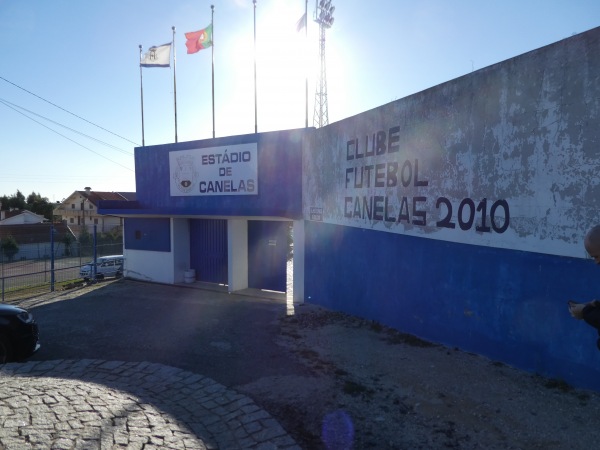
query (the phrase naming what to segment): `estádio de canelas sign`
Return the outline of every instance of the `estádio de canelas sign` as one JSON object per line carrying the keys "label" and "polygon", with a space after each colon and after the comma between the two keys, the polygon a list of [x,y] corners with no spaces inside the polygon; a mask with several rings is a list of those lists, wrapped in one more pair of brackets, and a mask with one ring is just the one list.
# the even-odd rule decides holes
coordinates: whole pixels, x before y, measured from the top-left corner
{"label": "est\u00e1dio de canelas sign", "polygon": [[247,143],[220,147],[213,147],[179,151],[170,151],[169,156],[170,196],[205,196],[228,195],[258,195],[257,168],[257,143]]}

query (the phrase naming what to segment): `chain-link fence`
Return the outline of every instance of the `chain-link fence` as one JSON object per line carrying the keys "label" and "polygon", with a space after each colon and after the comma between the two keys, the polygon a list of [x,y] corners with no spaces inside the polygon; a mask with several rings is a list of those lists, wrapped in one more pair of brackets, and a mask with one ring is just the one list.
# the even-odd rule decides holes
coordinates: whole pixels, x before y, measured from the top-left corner
{"label": "chain-link fence", "polygon": [[68,227],[61,224],[37,224],[31,225],[24,224],[9,226],[0,226],[0,289],[2,302],[7,302],[67,288],[71,285],[82,281],[79,268],[93,260],[94,256],[119,255],[123,253],[122,237],[115,235],[108,236],[85,233],[76,238]]}

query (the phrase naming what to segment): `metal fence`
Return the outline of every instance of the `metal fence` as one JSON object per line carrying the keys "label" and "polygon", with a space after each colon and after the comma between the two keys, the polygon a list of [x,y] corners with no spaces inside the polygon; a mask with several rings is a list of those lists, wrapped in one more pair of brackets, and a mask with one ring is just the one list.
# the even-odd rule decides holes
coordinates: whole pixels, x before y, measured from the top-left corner
{"label": "metal fence", "polygon": [[20,242],[18,252],[6,252],[4,248],[0,248],[0,283],[1,301],[7,303],[12,301],[68,288],[75,284],[83,282],[79,274],[81,266],[93,261],[94,257],[110,255],[119,255],[123,253],[123,246],[122,241],[105,243],[99,242],[96,235],[91,234],[91,243],[86,244],[76,241],[66,244],[48,239],[49,242],[34,242],[38,236],[19,236]]}

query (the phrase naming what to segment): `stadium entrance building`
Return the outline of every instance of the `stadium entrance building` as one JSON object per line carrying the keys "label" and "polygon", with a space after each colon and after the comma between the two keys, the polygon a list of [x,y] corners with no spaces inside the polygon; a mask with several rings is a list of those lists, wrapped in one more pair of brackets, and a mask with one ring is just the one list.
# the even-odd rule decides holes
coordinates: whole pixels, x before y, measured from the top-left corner
{"label": "stadium entrance building", "polygon": [[[103,202],[103,210],[126,218],[124,228],[125,275],[136,279],[165,283],[181,283],[191,276],[193,280],[227,285],[230,292],[250,288],[286,292],[288,261],[291,251],[291,235],[295,234],[297,242],[302,242],[302,140],[306,130],[292,130],[138,148],[135,153],[137,202]],[[302,297],[302,246],[297,245],[294,253],[298,302]]]}

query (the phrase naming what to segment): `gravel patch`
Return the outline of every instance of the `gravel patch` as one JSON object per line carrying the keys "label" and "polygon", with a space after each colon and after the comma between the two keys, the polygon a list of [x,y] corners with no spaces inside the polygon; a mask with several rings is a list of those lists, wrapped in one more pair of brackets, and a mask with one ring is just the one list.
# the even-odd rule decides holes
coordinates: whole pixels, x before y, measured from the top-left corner
{"label": "gravel patch", "polygon": [[427,342],[368,321],[309,305],[298,307],[299,313],[281,320],[280,345],[310,367],[312,376],[271,377],[237,388],[259,400],[305,448],[408,449],[458,448],[463,449],[588,449],[597,447],[600,398],[597,392],[574,389],[563,382],[526,373],[486,358]]}

